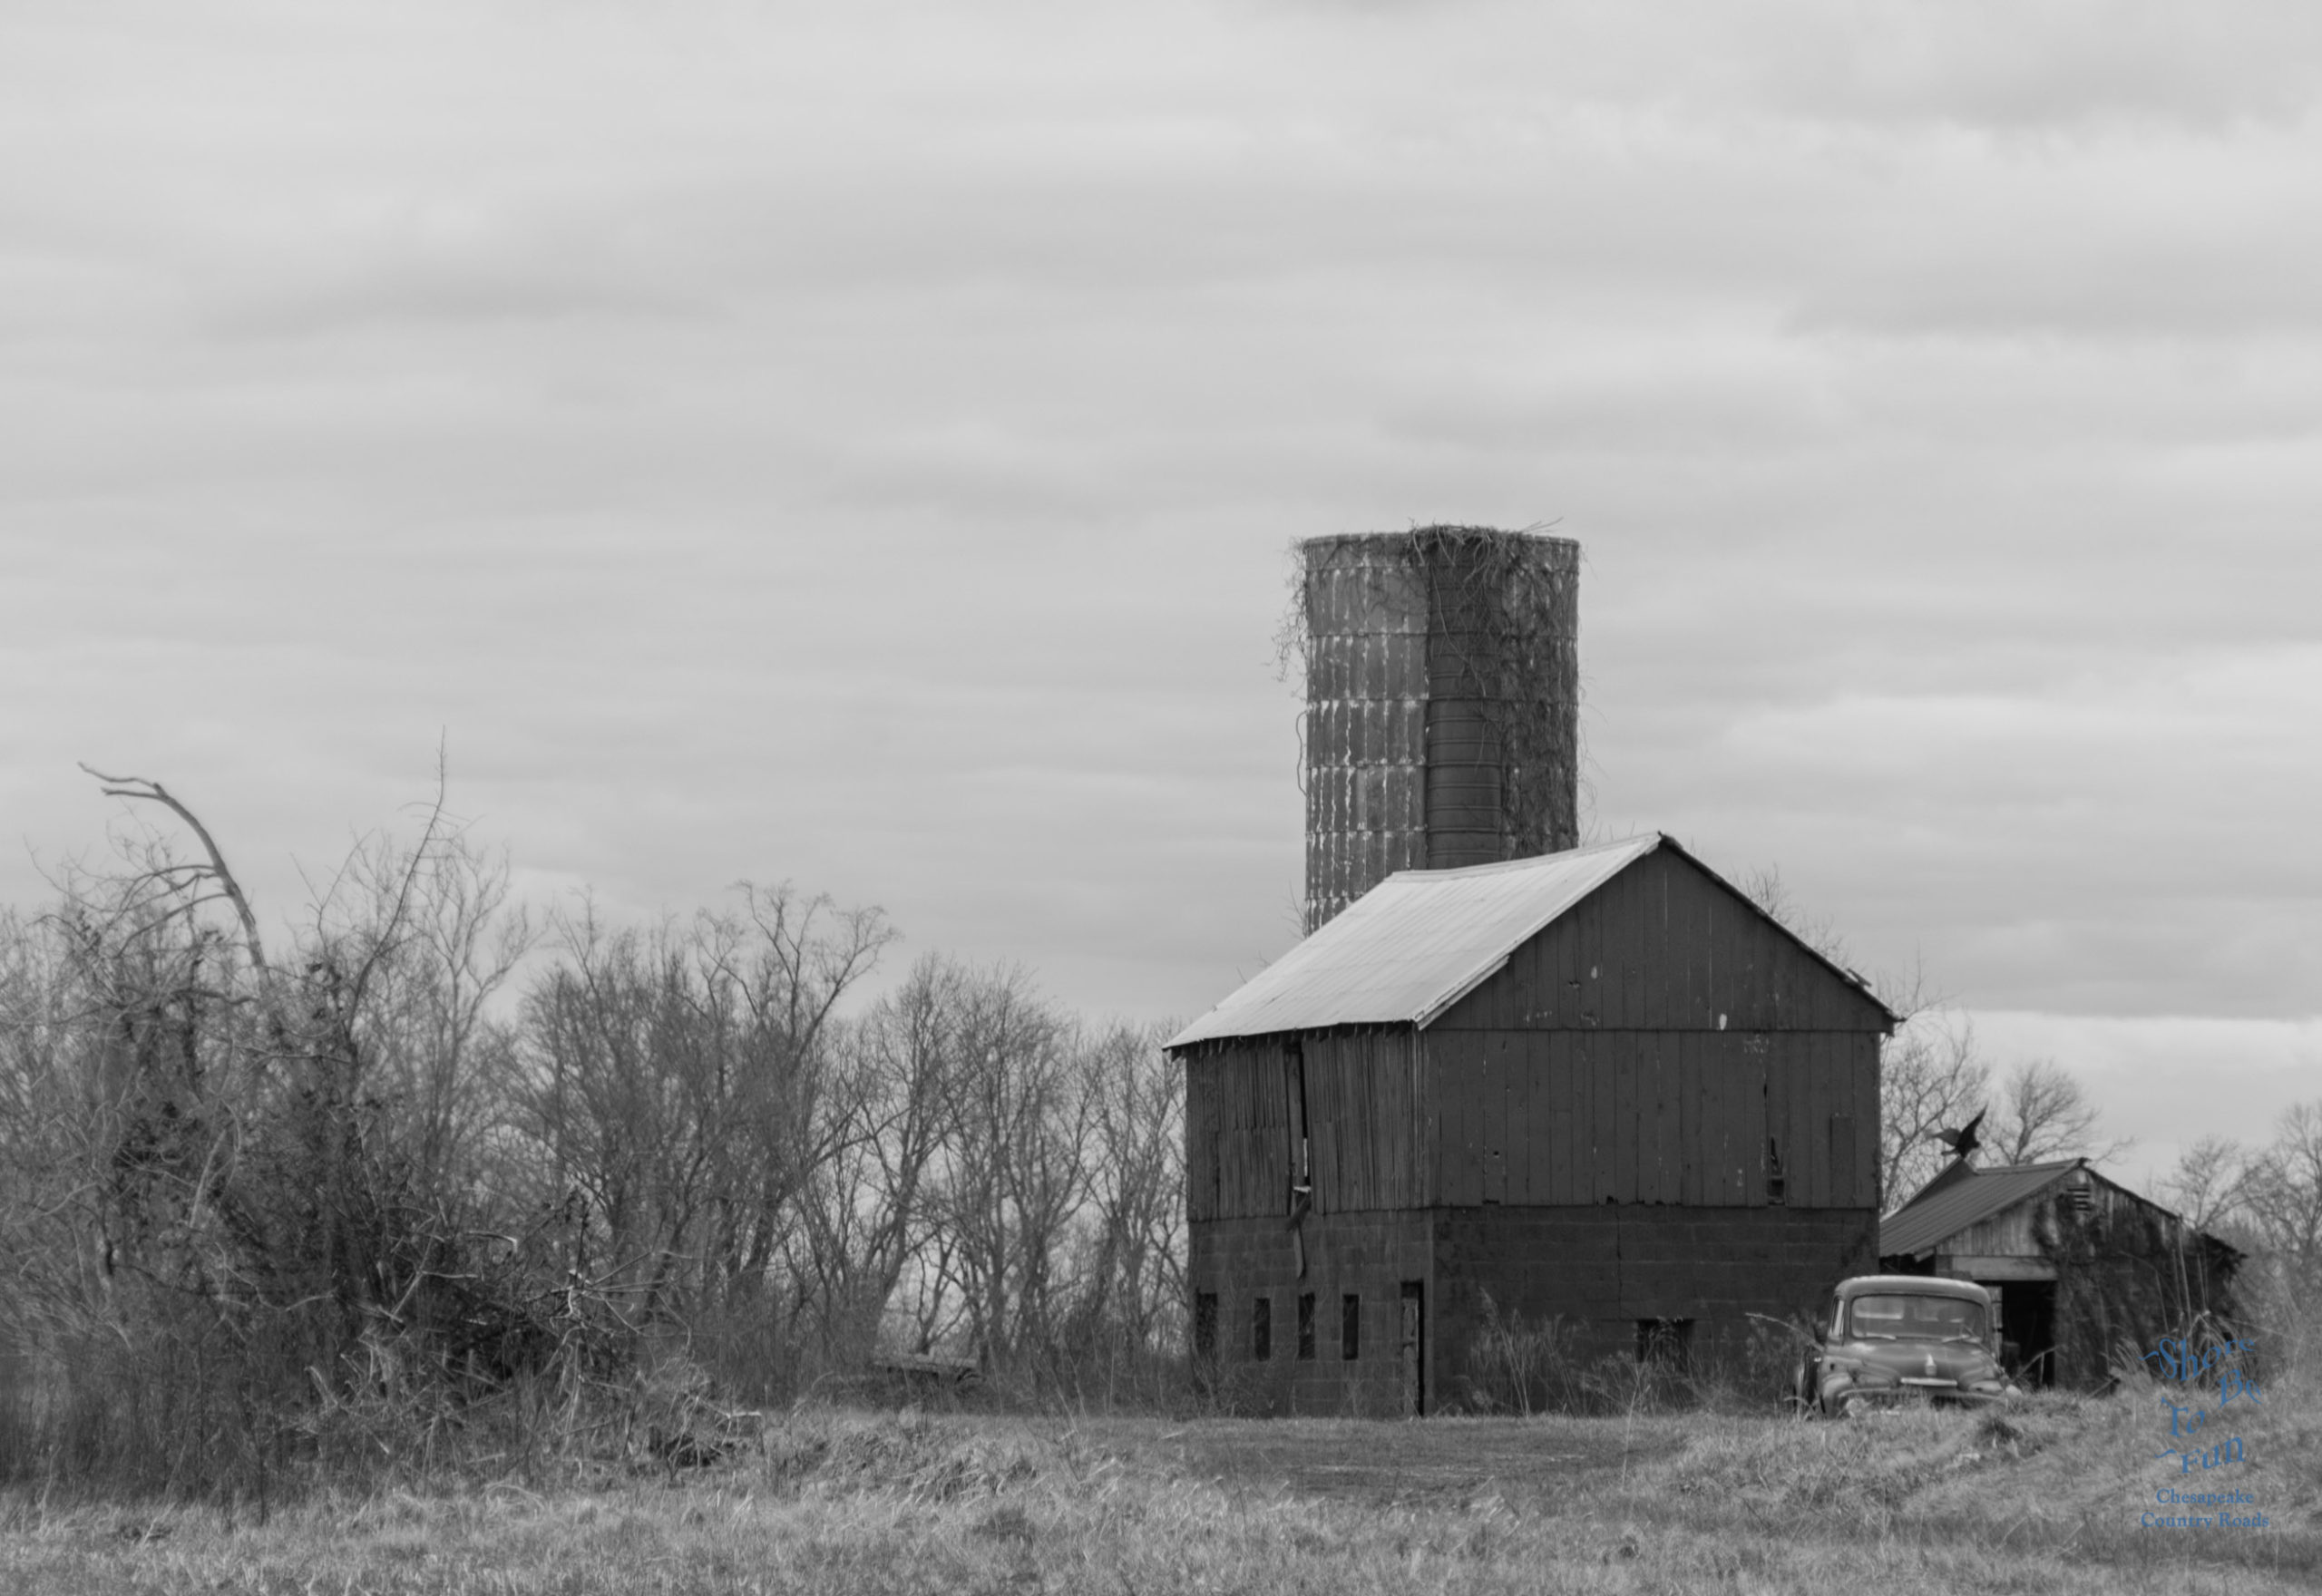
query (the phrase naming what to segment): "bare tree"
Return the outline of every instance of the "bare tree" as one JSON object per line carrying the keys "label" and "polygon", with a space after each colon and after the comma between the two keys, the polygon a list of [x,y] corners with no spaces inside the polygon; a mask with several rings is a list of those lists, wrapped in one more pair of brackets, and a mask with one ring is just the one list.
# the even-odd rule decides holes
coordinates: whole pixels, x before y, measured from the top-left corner
{"label": "bare tree", "polygon": [[939,1202],[950,1284],[959,1294],[971,1334],[985,1360],[998,1368],[1054,1353],[1071,1282],[1060,1277],[1067,1262],[1066,1242],[1090,1182],[1088,1154],[1093,1117],[1086,1061],[1065,1018],[1037,995],[1021,969],[1004,968],[972,974],[965,980],[955,1068],[947,1074],[949,1135],[942,1156]]}
{"label": "bare tree", "polygon": [[1982,1111],[1988,1091],[1990,1067],[1981,1055],[1970,1018],[1946,1007],[1927,1007],[1911,1015],[1882,1048],[1880,1153],[1883,1197],[1890,1209],[1906,1202],[1941,1170],[1949,1155],[1937,1134],[1963,1125]]}
{"label": "bare tree", "polygon": [[[930,1173],[951,1133],[952,1072],[959,1065],[964,974],[948,959],[928,955],[919,959],[901,987],[877,1002],[848,1036],[848,1054],[856,1085],[848,1095],[854,1128],[817,1172],[804,1195],[792,1262],[802,1307],[812,1303],[826,1346],[864,1349],[873,1345],[905,1270],[934,1233]],[[913,1349],[926,1353],[945,1324],[941,1313],[913,1325]]]}
{"label": "bare tree", "polygon": [[1170,1028],[1117,1025],[1090,1039],[1086,1061],[1094,1111],[1092,1188],[1089,1200],[1090,1239],[1078,1317],[1088,1342],[1107,1341],[1131,1357],[1150,1353],[1175,1340],[1185,1298],[1184,1095],[1182,1072],[1160,1047]]}
{"label": "bare tree", "polygon": [[2292,1105],[2278,1120],[2275,1140],[2252,1163],[2239,1192],[2266,1248],[2305,1279],[2322,1286],[2322,1100]]}
{"label": "bare tree", "polygon": [[2174,1170],[2160,1182],[2161,1192],[2184,1219],[2197,1230],[2213,1231],[2234,1217],[2243,1204],[2245,1182],[2250,1170],[2248,1152],[2234,1139],[2213,1135],[2202,1138],[2181,1151]]}
{"label": "bare tree", "polygon": [[[609,930],[587,907],[563,922],[564,962],[537,983],[525,1003],[523,1125],[534,1146],[545,1198],[577,1197],[587,1210],[570,1269],[629,1298],[639,1320],[704,1325],[711,1316],[762,1317],[758,1307],[793,1256],[803,1195],[849,1147],[875,1134],[859,1100],[866,1077],[848,1068],[838,1008],[893,938],[877,910],[840,910],[824,898],[744,888],[742,911],[644,930]],[[803,1309],[793,1292],[790,1319]]]}
{"label": "bare tree", "polygon": [[2021,1063],[2009,1071],[2001,1086],[1991,1125],[1983,1137],[1995,1164],[2022,1164],[2083,1156],[2098,1164],[2115,1159],[2133,1146],[2133,1138],[2099,1142],[2096,1132],[2101,1114],[2076,1078],[2051,1059]]}

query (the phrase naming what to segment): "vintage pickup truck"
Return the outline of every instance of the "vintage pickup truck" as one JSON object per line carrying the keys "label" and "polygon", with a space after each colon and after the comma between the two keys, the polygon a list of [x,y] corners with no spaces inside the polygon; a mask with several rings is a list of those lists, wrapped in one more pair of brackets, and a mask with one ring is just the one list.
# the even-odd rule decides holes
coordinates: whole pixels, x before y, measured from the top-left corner
{"label": "vintage pickup truck", "polygon": [[1802,1411],[1839,1417],[1911,1400],[1979,1406],[2021,1396],[1995,1357],[1992,1299],[1987,1289],[1971,1282],[1924,1276],[1867,1276],[1846,1280],[1836,1288],[1793,1377],[1793,1398]]}

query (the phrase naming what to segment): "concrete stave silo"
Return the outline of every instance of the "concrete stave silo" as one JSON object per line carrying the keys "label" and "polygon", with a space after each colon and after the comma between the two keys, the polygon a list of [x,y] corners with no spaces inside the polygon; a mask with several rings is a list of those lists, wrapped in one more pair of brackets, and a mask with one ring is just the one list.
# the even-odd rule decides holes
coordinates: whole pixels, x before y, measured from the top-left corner
{"label": "concrete stave silo", "polygon": [[1307,803],[1306,929],[1311,933],[1395,870],[1456,868],[1567,849],[1577,844],[1578,689],[1577,616],[1578,543],[1566,538],[1438,524],[1404,532],[1320,538],[1302,543],[1301,631],[1306,670],[1304,779]]}

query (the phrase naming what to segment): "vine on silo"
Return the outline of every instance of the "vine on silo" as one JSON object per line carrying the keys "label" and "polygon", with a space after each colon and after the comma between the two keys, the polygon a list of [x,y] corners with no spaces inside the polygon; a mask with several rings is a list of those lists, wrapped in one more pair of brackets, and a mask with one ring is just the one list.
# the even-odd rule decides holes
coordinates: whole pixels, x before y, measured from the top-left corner
{"label": "vine on silo", "polygon": [[[1424,587],[1429,637],[1450,648],[1459,670],[1475,683],[1488,736],[1497,747],[1502,770],[1498,816],[1505,853],[1525,857],[1577,841],[1553,835],[1553,794],[1560,770],[1569,770],[1576,799],[1582,753],[1576,723],[1555,712],[1566,696],[1577,700],[1576,621],[1567,611],[1576,570],[1539,560],[1539,526],[1514,531],[1478,526],[1433,524],[1368,548],[1357,566],[1373,600],[1385,599],[1390,572],[1418,579]],[[1311,700],[1322,580],[1351,569],[1335,562],[1316,569],[1294,543],[1290,600],[1276,633],[1277,670],[1286,679],[1295,665]]]}

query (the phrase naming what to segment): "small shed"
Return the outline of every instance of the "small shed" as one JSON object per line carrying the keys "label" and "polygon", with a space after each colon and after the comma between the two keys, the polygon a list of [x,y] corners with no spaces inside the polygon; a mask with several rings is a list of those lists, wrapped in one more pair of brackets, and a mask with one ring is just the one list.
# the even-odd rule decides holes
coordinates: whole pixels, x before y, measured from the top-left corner
{"label": "small shed", "polygon": [[1878,1214],[1878,1040],[1897,1021],[1858,977],[1826,959],[1664,834],[1501,863],[1392,874],[1169,1043],[1186,1070],[1189,1267],[1197,1351],[1238,1374],[1276,1412],[1429,1412],[1462,1400],[1475,1346],[1493,1318],[1563,1321],[1576,1356],[1693,1360],[1746,1334],[1747,1315],[1810,1312],[1838,1280],[1872,1266]]}
{"label": "small shed", "polygon": [[1881,1223],[1879,1244],[1882,1267],[1893,1273],[1935,1275],[1976,1281],[1994,1289],[1999,1302],[2000,1329],[2011,1372],[2024,1383],[2093,1389],[2106,1385],[2125,1348],[2149,1352],[2162,1336],[2184,1334],[2206,1317],[2214,1329],[2232,1325],[2232,1284],[2242,1253],[2076,1159],[1979,1170],[1956,1161]]}

